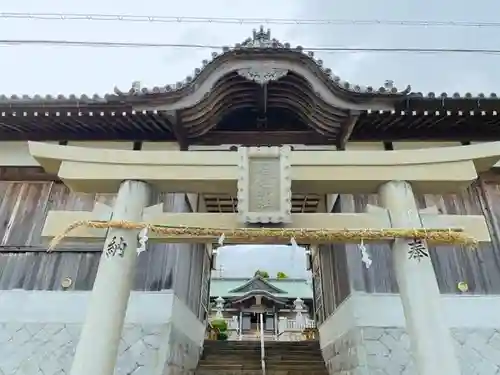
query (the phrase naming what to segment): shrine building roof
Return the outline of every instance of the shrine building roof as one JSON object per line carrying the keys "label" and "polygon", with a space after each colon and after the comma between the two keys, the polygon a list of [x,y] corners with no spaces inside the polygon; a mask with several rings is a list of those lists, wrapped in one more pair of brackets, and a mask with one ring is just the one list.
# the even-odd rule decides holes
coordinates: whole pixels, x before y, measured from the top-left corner
{"label": "shrine building roof", "polygon": [[266,294],[281,299],[294,299],[299,298],[307,300],[313,298],[313,292],[311,284],[304,279],[296,279],[292,278],[278,279],[274,278],[266,279],[257,276],[251,279],[243,278],[212,278],[210,288],[210,294],[211,298],[221,297],[225,299],[243,298],[255,294]]}
{"label": "shrine building roof", "polygon": [[220,53],[215,52],[188,76],[176,83],[147,88],[136,82],[128,89],[115,88],[112,93],[102,96],[73,95],[43,96],[0,96],[0,137],[4,140],[99,140],[178,141],[182,149],[192,144],[294,144],[335,144],[341,149],[349,139],[358,141],[416,139],[480,141],[498,139],[500,135],[500,101],[496,94],[425,94],[412,92],[410,86],[398,90],[389,79],[379,87],[364,86],[342,80],[310,52],[305,51],[301,46],[293,47],[272,37],[271,32],[261,27],[248,39],[231,47],[224,47]]}

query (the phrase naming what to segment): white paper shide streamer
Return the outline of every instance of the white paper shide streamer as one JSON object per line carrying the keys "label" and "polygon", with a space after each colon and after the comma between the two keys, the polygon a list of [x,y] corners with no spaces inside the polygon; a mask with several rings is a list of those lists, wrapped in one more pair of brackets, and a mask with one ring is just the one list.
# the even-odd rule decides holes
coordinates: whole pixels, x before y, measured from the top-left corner
{"label": "white paper shide streamer", "polygon": [[137,255],[139,256],[142,252],[146,252],[146,248],[147,242],[149,238],[147,235],[148,233],[148,228],[146,227],[139,232],[138,237],[138,242],[139,246],[137,248]]}
{"label": "white paper shide streamer", "polygon": [[222,247],[224,245],[225,235],[226,234],[222,233],[218,240],[218,245]]}
{"label": "white paper shide streamer", "polygon": [[371,266],[372,262],[372,259],[371,259],[363,240],[362,240],[358,247],[360,249],[362,257],[361,260],[365,265],[365,266],[367,269]]}

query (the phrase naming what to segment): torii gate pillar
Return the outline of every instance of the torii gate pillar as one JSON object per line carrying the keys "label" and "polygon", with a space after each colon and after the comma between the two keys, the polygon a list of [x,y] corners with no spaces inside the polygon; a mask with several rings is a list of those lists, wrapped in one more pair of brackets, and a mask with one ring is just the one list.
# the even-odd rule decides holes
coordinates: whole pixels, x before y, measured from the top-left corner
{"label": "torii gate pillar", "polygon": [[[86,317],[76,351],[70,374],[75,375],[87,375],[91,374],[110,375],[114,373],[118,350],[129,298],[134,279],[137,254],[137,231],[120,229],[110,229],[107,235],[102,255],[87,309]],[[126,180],[121,183],[113,209],[112,220],[141,221],[144,208],[148,206],[151,194],[149,184],[141,181]]]}
{"label": "torii gate pillar", "polygon": [[[396,239],[392,245],[392,252],[393,262],[406,322],[406,326],[418,374],[423,375],[443,374],[452,375],[460,375],[460,368],[454,349],[450,331],[446,324],[442,312],[440,292],[430,257],[415,259],[409,258],[409,239]],[[384,184],[379,188],[379,194],[381,205],[387,209],[393,228],[422,228],[422,223],[411,185],[404,181],[392,181]]]}

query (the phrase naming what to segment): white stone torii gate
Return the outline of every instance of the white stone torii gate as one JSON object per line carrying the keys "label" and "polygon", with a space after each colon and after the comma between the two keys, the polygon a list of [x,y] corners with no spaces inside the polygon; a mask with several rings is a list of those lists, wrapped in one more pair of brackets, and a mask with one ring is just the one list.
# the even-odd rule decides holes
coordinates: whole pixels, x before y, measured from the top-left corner
{"label": "white stone torii gate", "polygon": [[[287,147],[242,148],[237,152],[130,151],[95,149],[30,142],[30,152],[47,172],[57,174],[63,182],[73,190],[81,192],[118,193],[114,208],[97,204],[93,212],[49,211],[43,231],[43,237],[52,238],[60,234],[71,222],[85,220],[123,220],[161,224],[234,229],[252,223],[274,223],[289,228],[327,229],[442,228],[460,227],[480,241],[490,241],[484,216],[437,215],[435,208],[418,210],[413,192],[442,194],[465,190],[477,177],[477,173],[489,170],[500,158],[500,142],[478,145],[407,151],[292,151]],[[102,257],[89,304],[87,315],[75,356],[71,375],[92,374],[113,375],[122,327],[133,279],[136,251],[125,246],[137,243],[137,231],[120,229],[103,230],[80,227],[71,232],[68,237],[73,240],[105,240],[104,250],[110,251],[110,256]],[[417,261],[408,256],[408,240],[398,238],[392,244],[395,269],[408,331],[419,375],[442,373],[453,375],[461,374],[450,336],[440,309],[440,294],[430,258],[426,257]],[[149,195],[152,188],[165,192],[208,193],[228,193],[238,197],[238,214],[204,213],[163,213],[160,205],[149,207]],[[292,191],[314,194],[349,193],[379,193],[382,207],[372,207],[365,213],[338,213],[291,214],[291,195]],[[165,242],[214,242],[215,238],[194,239],[187,236],[168,237],[151,234],[150,240]],[[115,288],[107,287],[111,281]],[[107,312],[102,314],[104,304]]]}

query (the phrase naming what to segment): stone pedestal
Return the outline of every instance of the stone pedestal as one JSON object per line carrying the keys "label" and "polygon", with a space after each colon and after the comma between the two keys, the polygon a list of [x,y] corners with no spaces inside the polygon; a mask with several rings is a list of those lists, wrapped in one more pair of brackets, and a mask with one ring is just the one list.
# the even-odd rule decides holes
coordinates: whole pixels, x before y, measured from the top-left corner
{"label": "stone pedestal", "polygon": [[[442,313],[441,298],[435,274],[426,245],[420,248],[419,256],[410,253],[410,244],[413,240],[403,239],[396,239],[392,246],[393,262],[406,321],[406,329],[408,333],[416,367],[419,375],[433,375],[437,374],[460,375],[459,363],[455,354],[450,331],[445,322],[445,318]],[[414,195],[410,184],[403,181],[391,181],[381,186],[379,190],[381,205],[388,210],[393,228],[421,228],[422,226]]]}
{"label": "stone pedestal", "polygon": [[[70,375],[87,375],[91,374],[108,375],[113,375],[116,361],[117,353],[130,294],[134,278],[137,255],[136,250],[138,243],[136,230],[110,229],[108,232],[91,296],[89,301],[87,313],[72,366]],[[143,209],[150,203],[150,188],[146,182],[127,180],[121,184],[114,206],[112,220],[142,221]]]}

